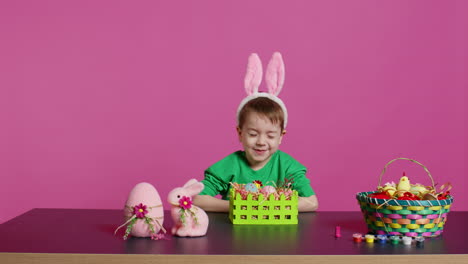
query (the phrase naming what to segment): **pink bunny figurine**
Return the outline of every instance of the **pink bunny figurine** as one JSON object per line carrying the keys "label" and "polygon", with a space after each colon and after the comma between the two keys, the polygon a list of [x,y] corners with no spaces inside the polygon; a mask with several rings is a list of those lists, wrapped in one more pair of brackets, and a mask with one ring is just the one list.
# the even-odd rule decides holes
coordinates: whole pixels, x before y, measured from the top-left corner
{"label": "pink bunny figurine", "polygon": [[203,236],[206,234],[209,222],[208,216],[204,210],[192,204],[192,197],[200,193],[204,188],[203,183],[199,182],[195,179],[191,179],[182,187],[175,188],[168,195],[168,201],[171,205],[171,213],[174,223],[171,231],[173,235],[183,237],[192,237]]}

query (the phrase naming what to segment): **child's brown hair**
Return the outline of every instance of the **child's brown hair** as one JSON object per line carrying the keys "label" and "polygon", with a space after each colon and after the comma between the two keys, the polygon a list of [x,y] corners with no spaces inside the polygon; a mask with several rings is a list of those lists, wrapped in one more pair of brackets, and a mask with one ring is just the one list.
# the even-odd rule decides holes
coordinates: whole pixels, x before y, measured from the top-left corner
{"label": "child's brown hair", "polygon": [[243,124],[244,124],[248,114],[254,112],[264,116],[270,120],[274,124],[279,124],[282,133],[284,129],[284,113],[280,105],[274,101],[268,98],[264,97],[259,97],[249,101],[241,110],[239,114],[239,128],[242,128]]}

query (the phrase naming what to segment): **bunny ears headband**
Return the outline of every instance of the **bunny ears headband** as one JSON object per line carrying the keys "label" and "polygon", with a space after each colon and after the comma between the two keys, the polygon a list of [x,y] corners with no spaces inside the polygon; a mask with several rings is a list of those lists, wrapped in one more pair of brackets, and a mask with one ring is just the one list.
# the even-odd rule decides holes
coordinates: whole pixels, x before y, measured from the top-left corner
{"label": "bunny ears headband", "polygon": [[255,53],[251,54],[248,60],[247,70],[244,82],[245,89],[248,96],[242,100],[237,110],[237,122],[239,125],[239,114],[245,104],[254,99],[260,97],[265,97],[279,104],[284,114],[284,128],[286,128],[288,116],[286,107],[282,100],[278,96],[284,84],[285,73],[285,69],[281,54],[279,52],[275,52],[272,57],[267,67],[265,78],[266,84],[268,89],[267,93],[257,91],[262,79],[262,64],[259,56]]}

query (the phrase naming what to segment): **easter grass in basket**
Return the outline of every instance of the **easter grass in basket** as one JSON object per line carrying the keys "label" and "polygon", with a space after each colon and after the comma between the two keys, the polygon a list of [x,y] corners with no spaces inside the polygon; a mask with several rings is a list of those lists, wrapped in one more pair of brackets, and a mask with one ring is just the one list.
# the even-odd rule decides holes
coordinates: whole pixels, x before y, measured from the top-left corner
{"label": "easter grass in basket", "polygon": [[[261,187],[261,183],[255,181],[254,183],[244,184],[233,183],[230,192],[230,197],[229,218],[233,224],[239,224],[260,225],[265,224],[269,225],[274,224],[298,224],[298,192],[291,189],[291,184],[282,185],[278,187],[268,186]],[[251,185],[256,183],[256,188]]]}

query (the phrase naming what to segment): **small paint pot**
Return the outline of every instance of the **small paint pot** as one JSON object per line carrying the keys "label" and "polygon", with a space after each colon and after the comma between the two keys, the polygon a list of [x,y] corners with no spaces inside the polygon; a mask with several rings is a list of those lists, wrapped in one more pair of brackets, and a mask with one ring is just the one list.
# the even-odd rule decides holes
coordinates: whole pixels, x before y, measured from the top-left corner
{"label": "small paint pot", "polygon": [[399,238],[401,237],[395,236],[391,236],[390,238],[390,242],[393,244],[399,244],[401,239]]}
{"label": "small paint pot", "polygon": [[402,239],[403,244],[406,245],[411,245],[412,241],[412,238],[407,236],[404,236]]}
{"label": "small paint pot", "polygon": [[386,243],[388,239],[387,236],[383,235],[377,235],[377,238],[378,242],[383,244]]}
{"label": "small paint pot", "polygon": [[353,241],[358,243],[362,242],[362,234],[360,233],[356,233],[352,235],[353,239]]}
{"label": "small paint pot", "polygon": [[422,247],[424,244],[425,238],[421,236],[422,237],[417,237],[415,238],[416,244],[418,247]]}
{"label": "small paint pot", "polygon": [[374,243],[375,236],[371,234],[366,234],[365,237],[366,242],[369,243]]}

